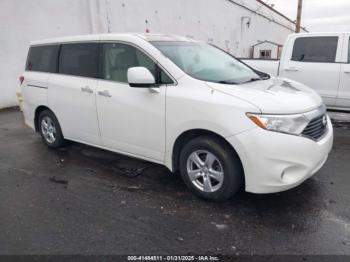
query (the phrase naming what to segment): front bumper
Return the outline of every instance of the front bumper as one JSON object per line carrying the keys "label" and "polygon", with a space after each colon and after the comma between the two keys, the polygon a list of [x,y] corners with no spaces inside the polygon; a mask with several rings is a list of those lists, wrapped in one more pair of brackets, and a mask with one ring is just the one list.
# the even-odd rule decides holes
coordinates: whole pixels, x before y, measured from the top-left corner
{"label": "front bumper", "polygon": [[260,128],[255,128],[249,131],[227,138],[227,139],[236,150],[241,159],[245,175],[245,188],[247,192],[258,193],[271,193],[283,191],[297,186],[310,177],[320,169],[326,161],[333,144],[333,129],[329,117],[327,117],[328,125],[328,129],[323,138],[318,141],[314,141],[308,138],[264,130]]}

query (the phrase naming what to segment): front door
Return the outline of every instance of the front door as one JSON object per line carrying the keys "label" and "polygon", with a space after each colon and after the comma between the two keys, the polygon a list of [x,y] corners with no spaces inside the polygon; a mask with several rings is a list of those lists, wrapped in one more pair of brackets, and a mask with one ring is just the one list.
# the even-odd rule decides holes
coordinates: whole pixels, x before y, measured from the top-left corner
{"label": "front door", "polygon": [[124,153],[146,158],[160,162],[164,162],[165,142],[165,109],[166,85],[159,85],[159,87],[151,89],[147,88],[131,88],[127,82],[127,71],[129,67],[142,66],[150,70],[153,75],[157,77],[158,68],[155,62],[149,57],[137,48],[131,45],[119,43],[104,43],[102,46],[102,78],[104,79],[99,81],[97,93],[97,110],[103,146],[110,149]]}

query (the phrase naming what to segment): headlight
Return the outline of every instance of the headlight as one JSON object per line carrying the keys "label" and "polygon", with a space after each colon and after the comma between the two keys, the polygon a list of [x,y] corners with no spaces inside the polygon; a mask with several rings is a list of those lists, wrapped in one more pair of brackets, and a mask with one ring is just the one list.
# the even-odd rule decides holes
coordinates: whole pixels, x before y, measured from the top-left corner
{"label": "headlight", "polygon": [[247,113],[248,118],[250,118],[255,124],[264,129],[272,131],[287,133],[296,135],[300,135],[308,124],[309,120],[305,116],[301,114],[287,115],[273,115],[257,114]]}

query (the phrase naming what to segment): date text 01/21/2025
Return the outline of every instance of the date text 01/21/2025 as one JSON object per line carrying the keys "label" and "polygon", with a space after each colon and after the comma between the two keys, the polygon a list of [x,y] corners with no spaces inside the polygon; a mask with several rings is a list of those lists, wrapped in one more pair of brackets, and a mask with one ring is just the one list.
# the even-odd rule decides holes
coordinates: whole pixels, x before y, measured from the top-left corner
{"label": "date text 01/21/2025", "polygon": [[156,256],[149,255],[151,256],[129,256],[127,257],[128,261],[219,261],[219,258],[216,256],[199,255],[199,256]]}

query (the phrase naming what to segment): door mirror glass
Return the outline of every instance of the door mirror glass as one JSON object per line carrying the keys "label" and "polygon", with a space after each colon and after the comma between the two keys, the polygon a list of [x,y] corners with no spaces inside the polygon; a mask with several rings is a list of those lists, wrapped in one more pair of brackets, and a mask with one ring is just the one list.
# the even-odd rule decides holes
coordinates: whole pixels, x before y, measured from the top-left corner
{"label": "door mirror glass", "polygon": [[131,87],[154,87],[155,83],[155,79],[151,72],[146,68],[144,67],[130,67],[127,72],[127,76],[128,82]]}

